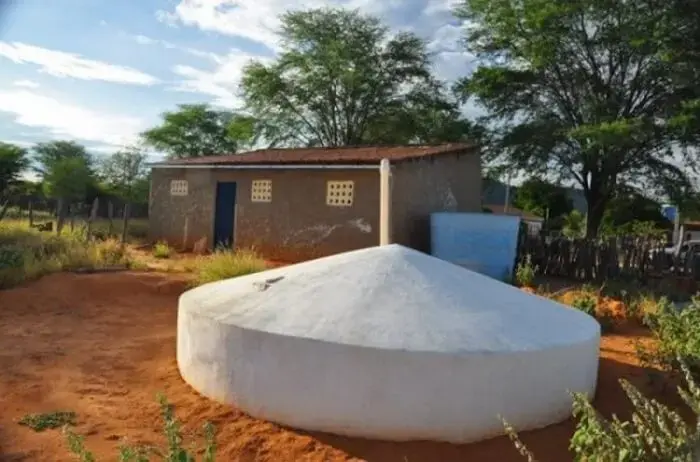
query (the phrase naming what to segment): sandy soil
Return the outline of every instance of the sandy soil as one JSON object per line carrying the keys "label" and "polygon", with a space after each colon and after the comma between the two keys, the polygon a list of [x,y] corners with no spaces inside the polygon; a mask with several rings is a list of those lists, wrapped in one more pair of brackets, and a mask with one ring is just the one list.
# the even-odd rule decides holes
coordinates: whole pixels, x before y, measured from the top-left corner
{"label": "sandy soil", "polygon": [[[213,403],[199,396],[180,379],[175,360],[176,300],[185,287],[182,276],[126,272],[85,275],[57,274],[21,288],[0,292],[0,461],[56,461],[71,460],[60,432],[52,429],[38,434],[16,423],[26,413],[64,410],[78,412],[78,432],[87,435],[87,444],[101,460],[116,460],[116,447],[125,436],[132,443],[161,444],[159,409],[155,397],[158,392],[164,392],[175,407],[188,432],[199,430],[207,419],[217,425],[218,461],[321,461],[362,460],[382,462],[457,461],[522,461],[506,437],[464,446],[428,443],[400,444],[302,433],[253,419],[234,409]],[[617,382],[624,376],[648,392],[647,373],[636,365],[630,340],[644,335],[642,331],[604,337],[597,406],[604,413],[628,413],[628,404]],[[523,439],[543,462],[572,460],[566,448],[574,426],[569,422],[522,434]],[[679,406],[680,400],[670,392],[663,400]]]}

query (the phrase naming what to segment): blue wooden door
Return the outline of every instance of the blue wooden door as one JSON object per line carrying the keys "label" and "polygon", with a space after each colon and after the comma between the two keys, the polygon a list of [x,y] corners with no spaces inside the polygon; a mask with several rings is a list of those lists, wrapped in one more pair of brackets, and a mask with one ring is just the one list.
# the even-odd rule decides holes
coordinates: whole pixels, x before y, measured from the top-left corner
{"label": "blue wooden door", "polygon": [[236,194],[236,182],[217,182],[215,214],[214,221],[214,247],[222,247],[229,248],[233,247],[233,242],[235,218]]}

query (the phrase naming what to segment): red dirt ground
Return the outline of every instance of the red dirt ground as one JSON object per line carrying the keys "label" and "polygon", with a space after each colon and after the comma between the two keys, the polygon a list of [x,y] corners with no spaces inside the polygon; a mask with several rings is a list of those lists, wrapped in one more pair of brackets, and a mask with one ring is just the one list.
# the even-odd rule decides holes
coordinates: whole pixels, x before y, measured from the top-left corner
{"label": "red dirt ground", "polygon": [[[26,413],[64,410],[78,412],[78,433],[87,435],[86,444],[100,460],[116,460],[116,445],[125,437],[132,443],[162,444],[160,415],[155,396],[162,390],[172,403],[187,432],[198,431],[207,419],[217,426],[218,461],[323,461],[362,460],[382,462],[485,461],[514,462],[523,460],[505,437],[463,446],[429,443],[392,443],[299,432],[251,418],[233,408],[208,401],[189,388],[180,378],[175,361],[176,309],[177,296],[185,289],[185,282],[174,275],[123,272],[86,275],[57,274],[20,288],[0,292],[0,461],[72,461],[60,431],[48,430],[39,434],[16,423]],[[645,335],[640,330],[622,335],[608,335],[603,339],[599,387],[595,405],[604,413],[617,412],[625,415],[630,408],[617,382],[619,378],[626,377],[647,392],[646,372],[636,364],[630,340]],[[542,462],[571,461],[567,448],[574,424],[569,422],[522,434],[522,438]],[[677,406],[681,402],[671,391],[663,400]]]}

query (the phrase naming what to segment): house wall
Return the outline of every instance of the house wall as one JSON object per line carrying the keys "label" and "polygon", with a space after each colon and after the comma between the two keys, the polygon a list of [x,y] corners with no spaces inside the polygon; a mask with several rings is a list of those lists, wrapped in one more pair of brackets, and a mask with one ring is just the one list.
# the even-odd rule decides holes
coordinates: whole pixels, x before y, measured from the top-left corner
{"label": "house wall", "polygon": [[[216,183],[220,181],[236,181],[237,197],[234,243],[236,248],[255,247],[269,258],[291,261],[297,261],[377,245],[379,241],[379,170],[375,169],[324,170],[320,169],[261,170],[154,168],[152,178],[149,216],[152,240],[165,240],[178,248],[191,249],[197,242],[210,249],[213,238]],[[481,170],[479,154],[465,153],[392,164],[392,241],[427,252],[430,248],[430,214],[438,211],[477,212],[481,210]],[[351,207],[326,206],[326,181],[354,181],[354,201]],[[272,180],[272,201],[268,203],[251,202],[252,180]],[[188,196],[170,196],[170,180],[188,180]]]}
{"label": "house wall", "polygon": [[[153,172],[150,205],[150,227],[152,240],[165,240],[181,248],[190,249],[198,242],[203,243],[205,248],[210,248],[213,240],[216,183],[220,181],[235,181],[237,185],[237,196],[234,244],[236,248],[255,247],[269,258],[291,261],[296,261],[376,245],[378,241],[378,216],[379,170],[303,170],[247,170],[154,168]],[[354,198],[352,207],[326,206],[326,181],[354,181]],[[272,180],[272,201],[268,203],[251,201],[252,180]],[[188,181],[188,196],[170,196],[170,180],[183,179]]]}
{"label": "house wall", "polygon": [[404,245],[426,252],[430,251],[430,214],[434,212],[452,211],[457,212],[480,212],[482,184],[480,154],[472,151],[467,153],[439,156],[394,164],[392,171],[392,241]]}

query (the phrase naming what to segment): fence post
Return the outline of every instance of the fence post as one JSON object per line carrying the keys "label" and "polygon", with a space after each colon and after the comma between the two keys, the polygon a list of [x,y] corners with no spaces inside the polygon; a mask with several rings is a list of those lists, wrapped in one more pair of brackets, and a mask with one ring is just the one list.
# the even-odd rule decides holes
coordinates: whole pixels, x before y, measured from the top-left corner
{"label": "fence post", "polygon": [[91,212],[87,224],[87,240],[91,240],[92,227],[93,223],[96,219],[99,203],[99,198],[96,196],[93,202]]}
{"label": "fence post", "polygon": [[71,233],[74,231],[75,221],[75,208],[74,204],[70,204],[68,208],[69,218],[70,227]]}
{"label": "fence post", "polygon": [[34,222],[33,217],[33,202],[30,197],[30,199],[28,202],[28,214],[29,224],[30,228],[33,227]]}
{"label": "fence post", "polygon": [[108,203],[108,227],[107,236],[110,237],[112,236],[113,228],[113,224],[114,208],[111,199]]}
{"label": "fence post", "polygon": [[124,245],[126,244],[128,232],[129,212],[130,206],[129,208],[129,203],[124,204],[123,221],[123,226],[121,242],[123,246]]}

